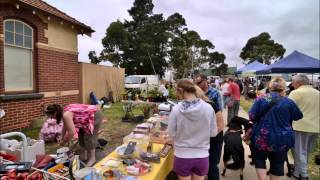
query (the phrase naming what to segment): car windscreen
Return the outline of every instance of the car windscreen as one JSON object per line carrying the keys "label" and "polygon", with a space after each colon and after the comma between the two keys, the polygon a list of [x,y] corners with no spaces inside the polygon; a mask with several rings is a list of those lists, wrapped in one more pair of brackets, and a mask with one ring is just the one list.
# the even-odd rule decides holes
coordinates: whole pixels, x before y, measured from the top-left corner
{"label": "car windscreen", "polygon": [[141,78],[143,77],[126,77],[125,80],[125,84],[140,84],[141,82]]}

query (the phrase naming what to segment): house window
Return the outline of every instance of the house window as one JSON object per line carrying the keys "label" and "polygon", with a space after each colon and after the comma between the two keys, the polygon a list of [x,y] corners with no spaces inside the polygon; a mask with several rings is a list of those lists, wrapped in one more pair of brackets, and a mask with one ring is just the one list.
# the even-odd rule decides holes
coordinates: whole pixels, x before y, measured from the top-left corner
{"label": "house window", "polygon": [[4,52],[4,66],[5,88],[5,92],[24,91],[29,91],[34,90],[33,59],[33,29],[28,25],[22,22],[17,20],[10,19],[4,21],[4,37],[5,41]]}

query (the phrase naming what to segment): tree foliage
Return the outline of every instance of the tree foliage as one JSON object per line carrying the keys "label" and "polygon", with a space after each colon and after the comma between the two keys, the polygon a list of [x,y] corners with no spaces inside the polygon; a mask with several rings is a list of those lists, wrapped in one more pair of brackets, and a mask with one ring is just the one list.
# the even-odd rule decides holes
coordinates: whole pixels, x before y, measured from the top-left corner
{"label": "tree foliage", "polygon": [[[104,60],[109,60],[116,66],[122,67],[126,69],[126,74],[158,74],[162,76],[168,67],[173,68],[176,72],[178,78],[185,77],[193,70],[198,70],[202,64],[211,62],[213,64],[215,61],[211,60],[213,56],[211,54],[215,46],[208,40],[202,39],[196,31],[188,30],[185,20],[181,14],[175,13],[165,19],[162,14],[154,14],[153,11],[154,6],[151,0],[135,0],[132,7],[128,10],[129,14],[133,19],[122,22],[118,20],[110,24],[106,31],[106,36],[101,40],[104,48],[98,58],[94,51],[90,51],[89,56],[92,63],[98,63]],[[221,58],[215,62],[221,63]]]}
{"label": "tree foliage", "polygon": [[281,44],[277,43],[272,40],[270,35],[266,32],[264,32],[259,35],[255,37],[250,38],[247,42],[245,46],[245,47],[242,48],[242,53],[241,51],[240,56],[243,60],[245,64],[250,63],[256,60],[257,60],[262,63],[266,64],[270,64],[272,60],[276,60],[280,58],[283,58],[283,56],[286,50]]}

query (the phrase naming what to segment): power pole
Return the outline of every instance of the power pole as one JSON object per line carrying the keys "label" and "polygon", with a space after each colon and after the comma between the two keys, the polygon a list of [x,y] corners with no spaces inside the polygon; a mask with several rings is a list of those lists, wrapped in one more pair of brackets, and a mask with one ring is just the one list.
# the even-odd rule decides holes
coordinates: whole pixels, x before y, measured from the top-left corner
{"label": "power pole", "polygon": [[150,61],[155,75],[156,75],[156,73],[152,60],[148,51],[147,52],[148,56]]}

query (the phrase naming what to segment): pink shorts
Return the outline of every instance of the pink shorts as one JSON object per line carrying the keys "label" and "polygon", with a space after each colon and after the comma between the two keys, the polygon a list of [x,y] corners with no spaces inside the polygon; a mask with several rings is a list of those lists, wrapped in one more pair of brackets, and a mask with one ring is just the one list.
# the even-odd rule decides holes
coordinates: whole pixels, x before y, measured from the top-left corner
{"label": "pink shorts", "polygon": [[193,174],[195,174],[199,176],[204,176],[208,174],[209,166],[209,157],[203,158],[180,158],[175,156],[174,159],[174,165],[173,169],[178,176],[185,177],[190,176]]}

